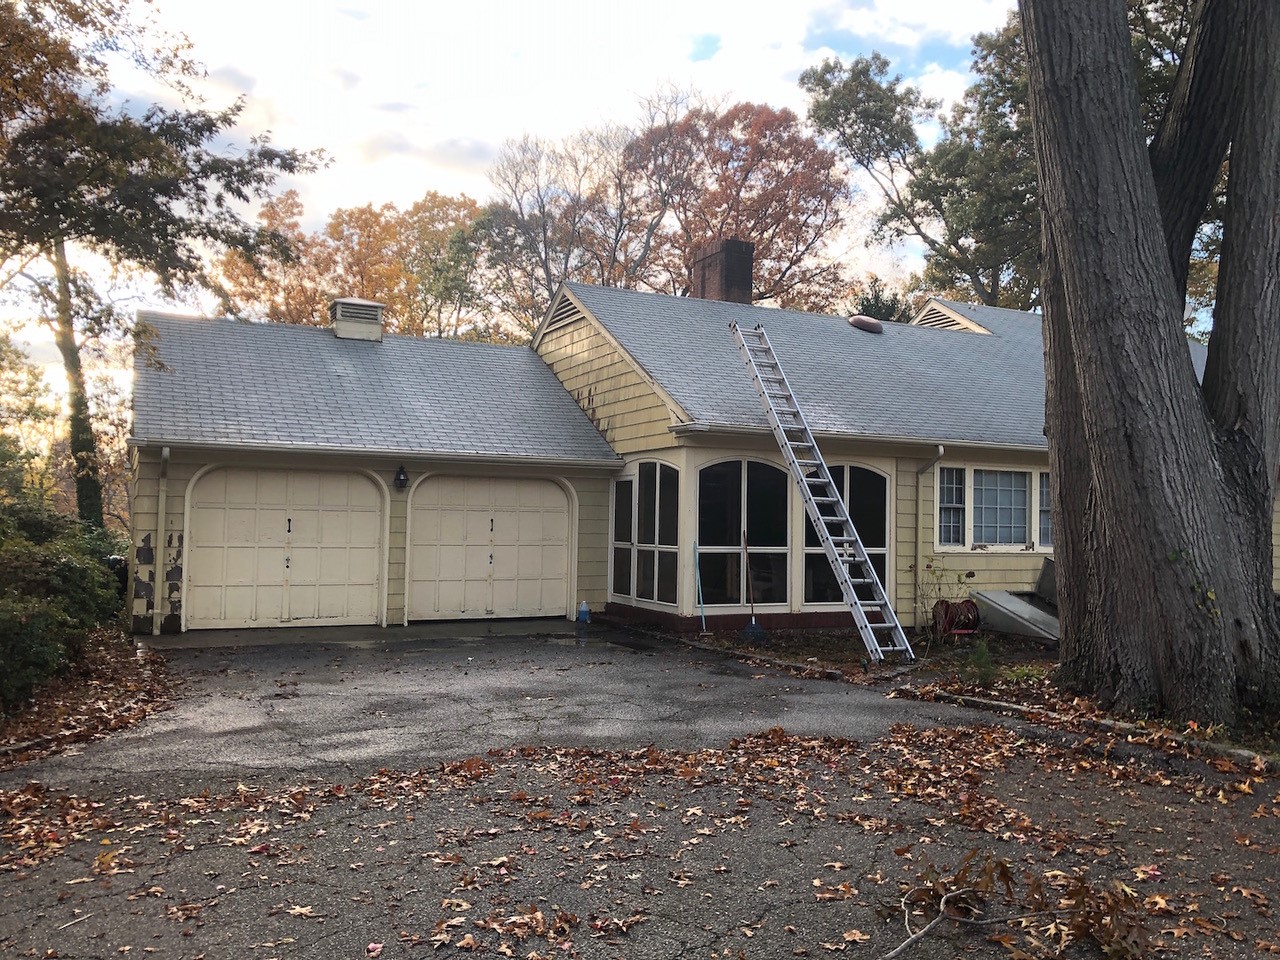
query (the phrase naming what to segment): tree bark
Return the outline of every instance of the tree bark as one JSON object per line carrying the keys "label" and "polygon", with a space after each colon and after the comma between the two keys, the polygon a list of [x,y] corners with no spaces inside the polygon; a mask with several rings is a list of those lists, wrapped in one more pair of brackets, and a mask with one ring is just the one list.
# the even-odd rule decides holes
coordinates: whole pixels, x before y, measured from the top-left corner
{"label": "tree bark", "polygon": [[[1265,468],[1262,438],[1242,429],[1225,446],[1196,381],[1182,325],[1183,297],[1165,230],[1163,198],[1179,198],[1200,189],[1192,170],[1185,190],[1158,188],[1143,136],[1123,0],[1021,0],[1044,228],[1047,427],[1055,486],[1054,512],[1063,634],[1061,653],[1064,680],[1118,708],[1212,722],[1234,722],[1241,706],[1276,709],[1279,624],[1271,588],[1271,515],[1259,502],[1256,479]],[[1233,382],[1262,417],[1280,418],[1280,404],[1250,376]],[[1275,341],[1276,334],[1256,312],[1233,321],[1238,335]],[[1240,250],[1239,260],[1265,259],[1276,251]],[[1223,120],[1220,114],[1198,118],[1207,127]]]}
{"label": "tree bark", "polygon": [[63,241],[57,240],[53,246],[56,292],[53,330],[57,347],[61,355],[67,381],[69,416],[69,441],[74,471],[78,516],[84,522],[99,528],[103,526],[103,496],[99,473],[97,447],[90,414],[79,346],[74,329],[74,311],[70,273]]}

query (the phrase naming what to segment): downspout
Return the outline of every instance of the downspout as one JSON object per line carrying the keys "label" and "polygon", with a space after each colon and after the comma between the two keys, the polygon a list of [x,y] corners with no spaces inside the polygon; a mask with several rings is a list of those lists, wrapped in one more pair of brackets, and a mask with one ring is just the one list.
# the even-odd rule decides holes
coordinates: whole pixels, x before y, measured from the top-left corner
{"label": "downspout", "polygon": [[161,634],[162,614],[162,598],[167,596],[164,579],[165,552],[167,515],[167,493],[170,451],[169,446],[163,446],[161,452],[158,488],[157,521],[155,560],[155,571],[153,595],[152,635],[157,636]]}
{"label": "downspout", "polygon": [[[936,448],[936,455],[916,471],[915,497],[916,517],[916,542],[915,561],[913,565],[914,575],[914,589],[913,606],[918,612],[921,596],[925,519],[922,515],[921,477],[938,464],[945,454],[945,446],[939,443]],[[916,623],[916,629],[920,629],[922,624]]]}

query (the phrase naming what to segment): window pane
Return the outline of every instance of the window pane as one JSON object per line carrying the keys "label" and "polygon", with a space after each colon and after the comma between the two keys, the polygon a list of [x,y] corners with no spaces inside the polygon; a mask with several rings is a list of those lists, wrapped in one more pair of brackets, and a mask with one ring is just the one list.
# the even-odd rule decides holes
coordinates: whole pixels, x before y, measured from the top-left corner
{"label": "window pane", "polygon": [[[842,465],[828,468],[842,498],[845,496],[845,469]],[[819,547],[819,541],[812,523],[809,519],[807,510],[805,513],[805,547]]]}
{"label": "window pane", "polygon": [[657,464],[652,462],[640,463],[639,472],[637,507],[637,542],[643,544],[654,544],[656,540]]}
{"label": "window pane", "polygon": [[876,472],[852,466],[849,472],[849,483],[847,505],[856,530],[864,545],[869,548],[887,548],[887,478]]}
{"label": "window pane", "polygon": [[632,543],[632,493],[633,485],[631,480],[620,480],[615,482],[614,493],[614,529],[613,540],[617,543]]}
{"label": "window pane", "polygon": [[654,565],[655,561],[655,554],[654,550],[638,549],[636,553],[636,597],[640,599],[654,599],[655,577]]}
{"label": "window pane", "polygon": [[787,546],[787,494],[789,479],[788,474],[767,464],[749,461],[747,467],[747,520],[746,529],[750,546]]}
{"label": "window pane", "polygon": [[1029,535],[1029,511],[1028,506],[1029,476],[1027,472],[975,470],[973,483],[974,511],[974,544],[1027,544]]}
{"label": "window pane", "polygon": [[741,586],[741,553],[701,553],[699,560],[703,599],[704,605],[729,604],[737,604],[742,602]]}
{"label": "window pane", "polygon": [[834,574],[825,553],[806,553],[805,558],[804,587],[804,602],[811,603],[839,602],[843,599]]}
{"label": "window pane", "polygon": [[659,551],[657,561],[657,601],[673,604],[677,603],[677,553],[668,551]]}
{"label": "window pane", "polygon": [[630,547],[615,547],[613,553],[613,572],[612,589],[614,594],[624,596],[631,596],[631,567],[632,551]]}
{"label": "window pane", "polygon": [[741,541],[741,461],[728,461],[703,468],[699,474],[699,530],[698,541],[700,546],[738,546]]}
{"label": "window pane", "polygon": [[1051,501],[1050,474],[1042,471],[1039,475],[1039,545],[1044,546],[1053,546]]}
{"label": "window pane", "polygon": [[749,557],[750,584],[751,590],[748,599],[753,599],[755,604],[785,603],[787,599],[787,555],[783,553],[763,553],[751,551]]}
{"label": "window pane", "polygon": [[965,544],[964,468],[943,467],[938,469],[939,526],[938,533],[938,544],[954,546]]}
{"label": "window pane", "polygon": [[660,465],[659,470],[660,493],[659,497],[658,542],[663,545],[678,546],[679,487],[678,480],[678,472],[675,468],[665,465]]}
{"label": "window pane", "polygon": [[[887,562],[886,554],[869,553],[868,558],[882,586],[885,585]],[[861,585],[854,588],[859,599],[868,601],[874,599],[874,591],[870,585]],[[878,618],[872,616],[873,622]]]}

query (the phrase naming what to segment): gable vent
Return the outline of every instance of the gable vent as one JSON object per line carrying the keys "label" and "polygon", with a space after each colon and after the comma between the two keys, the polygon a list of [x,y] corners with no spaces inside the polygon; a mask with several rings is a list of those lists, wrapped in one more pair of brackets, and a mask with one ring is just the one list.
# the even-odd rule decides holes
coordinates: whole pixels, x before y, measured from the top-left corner
{"label": "gable vent", "polygon": [[989,334],[989,330],[976,322],[963,318],[952,312],[943,308],[936,304],[930,303],[912,320],[910,325],[950,330]]}
{"label": "gable vent", "polygon": [[355,298],[341,298],[331,302],[329,309],[331,328],[337,338],[371,341],[381,341],[383,336],[383,319],[384,305],[376,302]]}

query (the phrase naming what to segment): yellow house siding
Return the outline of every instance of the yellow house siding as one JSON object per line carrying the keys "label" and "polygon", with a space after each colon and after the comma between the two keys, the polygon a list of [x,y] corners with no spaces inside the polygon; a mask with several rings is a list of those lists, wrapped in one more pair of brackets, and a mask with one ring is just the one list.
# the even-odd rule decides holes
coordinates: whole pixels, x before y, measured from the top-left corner
{"label": "yellow house siding", "polygon": [[656,389],[643,378],[634,365],[610,340],[594,320],[580,314],[575,320],[547,331],[537,344],[539,354],[617,452],[621,454],[670,447],[677,444],[667,428],[672,422],[672,412]]}
{"label": "yellow house siding", "polygon": [[[941,461],[920,476],[922,530],[919,587],[914,606],[917,617],[927,617],[934,602],[939,599],[956,599],[967,597],[971,590],[1032,590],[1046,556],[1051,556],[1053,551],[1044,549],[1028,550],[1007,547],[980,549],[937,546],[936,481],[939,467],[987,468],[1030,472],[1033,491],[1038,481],[1037,473],[1048,469],[1046,458],[1001,451],[966,450],[947,453]],[[966,503],[966,525],[972,523],[972,503]],[[1033,510],[1030,519],[1033,535],[1036,531],[1038,519]],[[971,578],[964,577],[969,571],[975,575]]]}
{"label": "yellow house siding", "polygon": [[577,583],[577,601],[586,600],[591,610],[602,610],[607,602],[608,541],[610,481],[607,477],[580,477],[570,479],[578,500]]}

